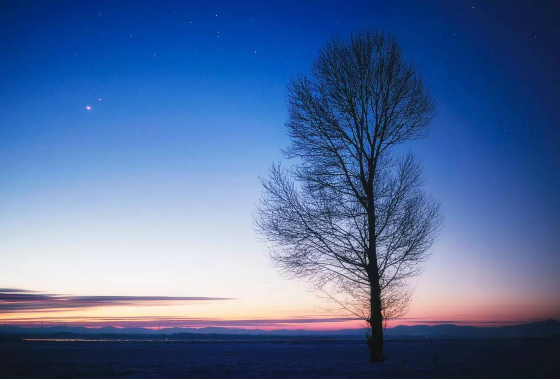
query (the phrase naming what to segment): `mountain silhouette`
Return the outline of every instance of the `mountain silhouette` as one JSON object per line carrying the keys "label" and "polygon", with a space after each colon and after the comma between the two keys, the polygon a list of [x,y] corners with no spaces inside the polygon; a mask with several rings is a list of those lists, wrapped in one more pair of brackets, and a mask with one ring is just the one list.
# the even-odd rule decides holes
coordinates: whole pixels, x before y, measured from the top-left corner
{"label": "mountain silhouette", "polygon": [[[271,330],[228,328],[221,327],[191,328],[172,327],[155,330],[138,327],[119,328],[110,326],[98,328],[91,328],[79,326],[23,327],[11,325],[0,325],[0,338],[19,337],[48,337],[63,336],[67,337],[89,335],[87,336],[114,335],[116,340],[121,335],[134,336],[158,336],[163,334],[168,337],[180,337],[180,335],[192,337],[235,335],[273,337],[328,337],[363,338],[366,329],[320,330],[289,330],[285,329]],[[460,326],[452,324],[407,326],[403,325],[385,329],[385,335],[387,339],[493,339],[516,338],[539,338],[560,336],[560,321],[550,319],[545,321],[517,325],[513,326],[491,327]]]}

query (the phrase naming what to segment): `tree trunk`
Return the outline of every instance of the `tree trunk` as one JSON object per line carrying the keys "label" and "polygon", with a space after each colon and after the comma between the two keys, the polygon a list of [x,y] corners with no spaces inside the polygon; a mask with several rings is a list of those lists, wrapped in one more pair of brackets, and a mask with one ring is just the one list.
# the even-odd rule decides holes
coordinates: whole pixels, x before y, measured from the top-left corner
{"label": "tree trunk", "polygon": [[367,342],[370,352],[370,362],[382,362],[386,359],[383,353],[383,321],[381,311],[381,303],[379,285],[379,281],[375,279],[375,275],[371,285],[370,310],[370,318],[369,322],[371,329],[370,335]]}
{"label": "tree trunk", "polygon": [[[373,177],[368,180],[368,188],[372,190],[368,195],[368,215],[369,243],[368,252],[369,266],[367,269],[368,277],[370,284],[370,317],[369,322],[371,329],[367,342],[370,352],[370,362],[382,362],[386,359],[383,353],[383,320],[381,310],[381,292],[377,262],[377,247],[375,226],[376,224],[375,211],[375,207],[373,199]],[[369,165],[370,173],[375,173],[375,168],[371,162]]]}

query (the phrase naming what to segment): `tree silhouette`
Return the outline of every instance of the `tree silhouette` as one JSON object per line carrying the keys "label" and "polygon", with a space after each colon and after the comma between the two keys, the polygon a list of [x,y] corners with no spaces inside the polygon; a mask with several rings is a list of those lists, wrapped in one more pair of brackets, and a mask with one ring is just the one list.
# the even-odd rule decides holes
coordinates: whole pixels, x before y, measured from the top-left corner
{"label": "tree silhouette", "polygon": [[269,243],[272,261],[288,275],[309,280],[347,313],[363,318],[371,328],[366,335],[372,363],[383,361],[383,321],[402,315],[407,309],[412,292],[405,281],[420,272],[419,264],[429,257],[428,250],[436,238],[443,221],[439,203],[423,193],[422,165],[410,154],[398,155],[392,148],[407,141],[426,137],[428,126],[435,113],[434,103],[415,65],[405,59],[395,37],[377,31],[361,30],[347,41],[337,36],[322,49],[313,64],[310,76],[300,75],[292,78],[288,87],[287,105],[289,115],[286,124],[291,143],[284,151],[284,156],[297,162],[287,169],[278,164],[271,167],[268,178],[262,180],[264,191],[255,214],[256,231]]}

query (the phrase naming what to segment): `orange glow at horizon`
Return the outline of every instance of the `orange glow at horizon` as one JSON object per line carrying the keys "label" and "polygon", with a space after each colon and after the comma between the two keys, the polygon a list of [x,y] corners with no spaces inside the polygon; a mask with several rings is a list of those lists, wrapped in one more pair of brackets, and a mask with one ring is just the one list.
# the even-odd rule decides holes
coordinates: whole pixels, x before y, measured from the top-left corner
{"label": "orange glow at horizon", "polygon": [[[214,327],[271,330],[285,329],[294,330],[336,330],[366,328],[365,321],[334,312],[311,293],[296,293],[297,297],[280,294],[271,297],[264,288],[265,297],[258,293],[240,299],[229,293],[224,297],[183,297],[178,293],[160,297],[152,295],[139,296],[125,295],[118,296],[70,295],[59,292],[37,292],[7,288],[0,292],[0,325],[15,324],[22,326],[47,326],[66,325],[92,327],[141,327],[153,329],[175,327],[195,328]],[[408,313],[400,318],[387,321],[386,326],[391,327],[398,325],[429,325],[446,324],[469,325],[482,327],[520,324],[553,318],[560,319],[560,309],[553,300],[542,297],[519,300],[503,294],[491,294],[493,290],[474,296],[453,297],[453,290],[439,288],[434,291],[428,286],[424,286],[414,299]],[[289,285],[298,285],[289,282],[284,288],[290,291]]]}
{"label": "orange glow at horizon", "polygon": [[[234,311],[226,317],[223,312],[217,313],[215,308],[202,307],[203,310],[176,305],[170,306],[114,306],[72,310],[47,310],[39,312],[0,313],[0,325],[18,325],[27,327],[48,326],[83,326],[92,328],[110,326],[121,328],[126,327],[141,327],[151,329],[178,327],[193,328],[218,327],[244,329],[276,330],[280,329],[297,330],[337,330],[366,328],[366,322],[355,318],[346,318],[325,313],[319,314],[306,310],[307,315],[297,314],[265,312],[249,317],[244,313]],[[512,325],[559,317],[558,311],[551,310],[523,312],[524,308],[520,306],[501,310],[482,310],[467,314],[410,314],[404,317],[387,321],[386,327],[393,327],[399,325],[427,325],[450,324],[479,326],[477,327]]]}

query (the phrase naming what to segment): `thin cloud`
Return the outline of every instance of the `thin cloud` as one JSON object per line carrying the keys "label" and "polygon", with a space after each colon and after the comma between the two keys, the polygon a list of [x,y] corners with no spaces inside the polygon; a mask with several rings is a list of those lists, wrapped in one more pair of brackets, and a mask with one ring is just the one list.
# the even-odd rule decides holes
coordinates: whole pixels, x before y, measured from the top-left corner
{"label": "thin cloud", "polygon": [[22,289],[10,288],[0,288],[0,293],[32,293],[36,291]]}
{"label": "thin cloud", "polygon": [[156,296],[79,296],[55,294],[47,294],[28,291],[21,289],[14,289],[4,288],[0,290],[0,312],[42,311],[69,309],[78,309],[107,306],[131,306],[133,305],[150,306],[191,302],[225,301],[232,298],[214,297],[178,297]]}
{"label": "thin cloud", "polygon": [[393,325],[397,325],[402,324],[410,326],[425,325],[441,325],[445,324],[462,325],[470,326],[485,325],[507,325],[527,323],[542,321],[544,318],[514,318],[510,320],[497,320],[471,319],[467,318],[463,319],[459,318],[455,319],[440,319],[418,318],[411,317],[409,318],[397,318],[392,320]]}

